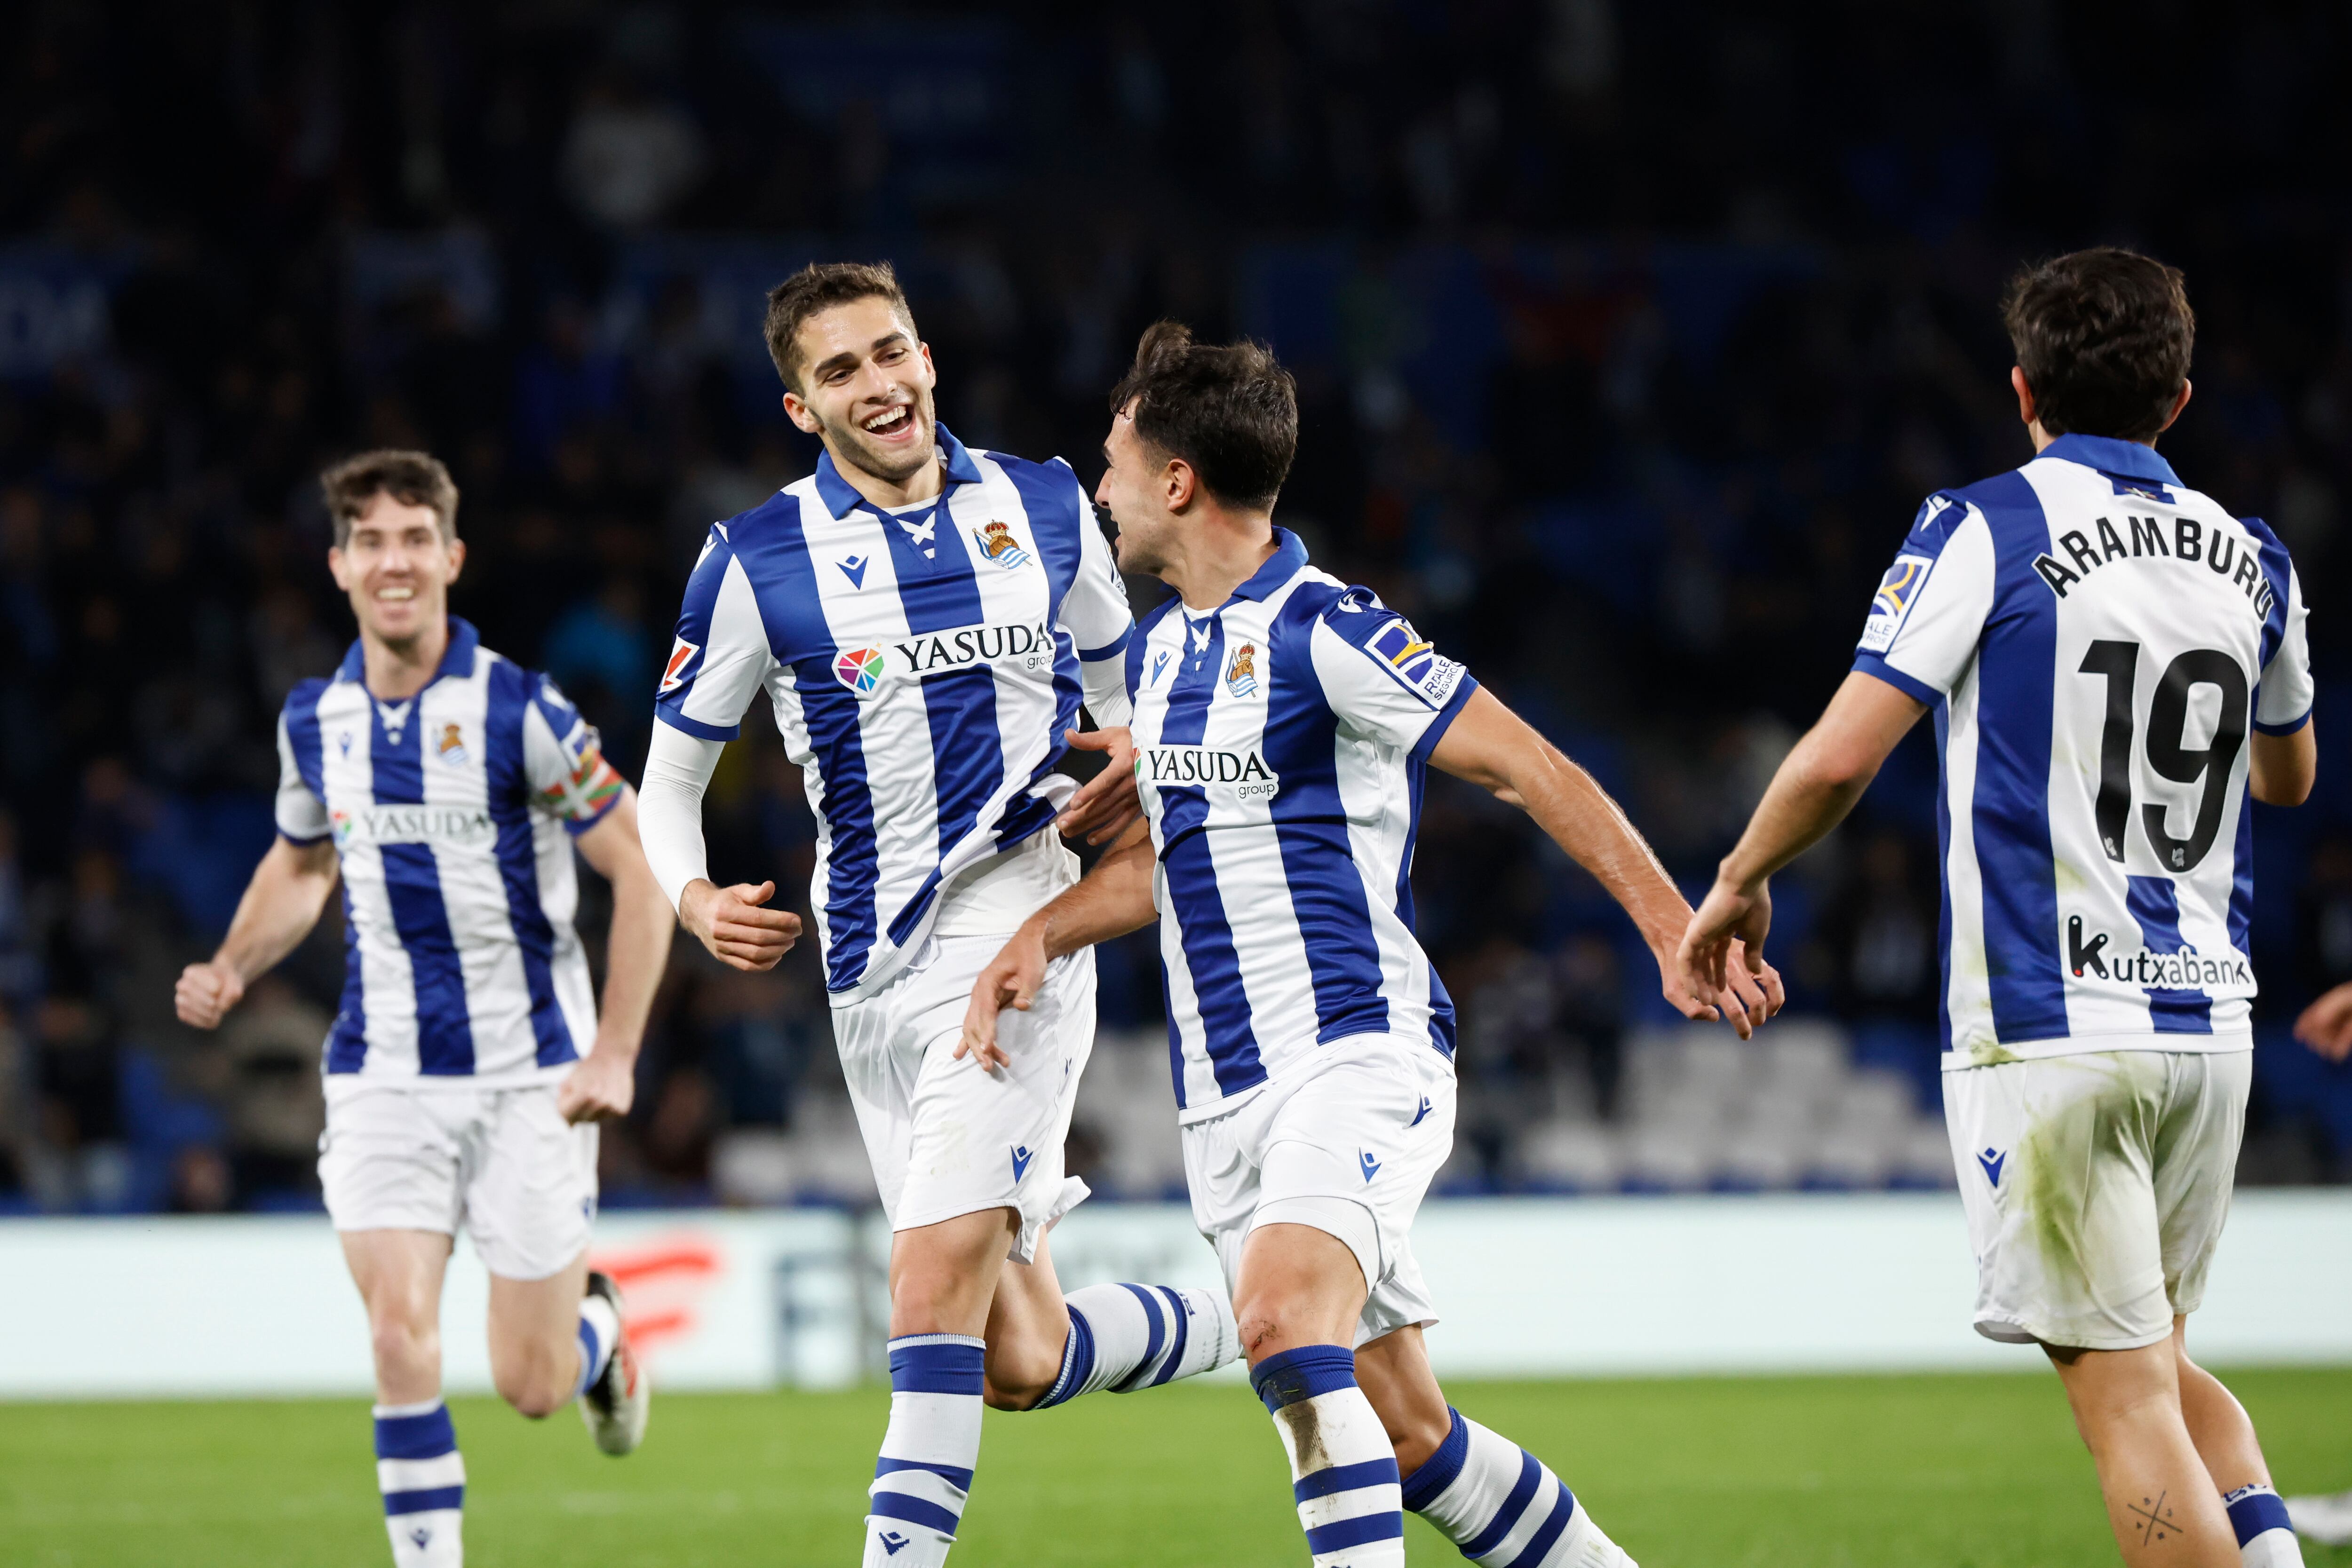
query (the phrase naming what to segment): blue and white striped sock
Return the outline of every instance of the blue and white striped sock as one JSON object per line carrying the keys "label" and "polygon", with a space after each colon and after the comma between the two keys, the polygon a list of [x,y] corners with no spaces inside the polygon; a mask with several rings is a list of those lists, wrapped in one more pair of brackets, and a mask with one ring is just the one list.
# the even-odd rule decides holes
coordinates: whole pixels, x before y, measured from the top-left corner
{"label": "blue and white striped sock", "polygon": [[580,1308],[577,1334],[580,1349],[580,1366],[574,1397],[591,1387],[604,1373],[619,1338],[619,1321],[610,1302],[600,1295],[584,1296]]}
{"label": "blue and white striped sock", "polygon": [[1402,1507],[1417,1512],[1454,1543],[1465,1556],[1490,1568],[1564,1568],[1568,1565],[1623,1561],[1621,1553],[1578,1504],[1570,1490],[1532,1454],[1449,1408],[1453,1424],[1448,1437],[1434,1454],[1402,1484]]}
{"label": "blue and white striped sock", "polygon": [[2243,1568],[2303,1568],[2304,1559],[2284,1501],[2270,1485],[2256,1484],[2242,1487],[2224,1495],[2224,1505],[2241,1547]]}
{"label": "blue and white striped sock", "polygon": [[984,1341],[957,1334],[923,1334],[894,1338],[887,1347],[892,1386],[891,1413],[870,1489],[863,1568],[939,1568],[947,1559],[973,1479],[982,1431]]}
{"label": "blue and white striped sock", "polygon": [[1106,1388],[1120,1394],[1152,1387],[1220,1367],[1240,1357],[1239,1337],[1230,1306],[1222,1293],[1212,1290],[1113,1282],[1082,1288],[1066,1297],[1071,1322],[1060,1376],[1035,1408],[1045,1408]]}
{"label": "blue and white striped sock", "polygon": [[465,1471],[449,1416],[441,1399],[415,1404],[374,1406],[374,1440],[379,1482],[396,1568],[460,1568],[463,1560],[462,1515]]}
{"label": "blue and white striped sock", "polygon": [[1405,1560],[1398,1474],[1392,1446],[1370,1402],[1356,1383],[1353,1351],[1344,1345],[1307,1345],[1267,1357],[1252,1370],[1252,1383],[1274,1419],[1291,1462],[1295,1498],[1315,1568],[1403,1568]]}

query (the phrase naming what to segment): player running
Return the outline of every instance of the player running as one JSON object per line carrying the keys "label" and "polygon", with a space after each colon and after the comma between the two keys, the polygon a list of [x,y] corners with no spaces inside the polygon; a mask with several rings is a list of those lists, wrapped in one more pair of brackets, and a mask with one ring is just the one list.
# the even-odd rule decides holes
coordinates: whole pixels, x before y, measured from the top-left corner
{"label": "player running", "polygon": [[[597,735],[551,682],[480,646],[473,626],[446,615],[446,594],[466,557],[455,527],[458,495],[444,465],[423,453],[380,450],[338,464],[321,479],[336,537],[328,565],[350,601],[361,633],[333,677],[297,685],[279,719],[278,829],[214,959],[186,967],[175,989],[180,1019],[208,1030],[310,931],[341,878],[347,960],[346,986],[324,1056],[327,1121],[319,1166],[326,1204],[370,1317],[377,1387],[375,1443],[388,1531],[397,1568],[454,1568],[462,1562],[463,1463],[440,1392],[439,1297],[455,1232],[462,1222],[489,1274],[488,1350],[498,1392],[526,1416],[543,1417],[576,1396],[598,1448],[616,1456],[635,1448],[647,1423],[649,1386],[622,1333],[618,1291],[585,1262],[597,1197],[595,1118],[627,1113],[639,1040],[675,927],[638,844],[633,792],[602,757]],[[602,1019],[573,916],[575,848],[614,886]]]}
{"label": "player running", "polygon": [[1839,821],[1902,736],[1932,707],[1942,759],[1946,1108],[1980,1281],[1974,1324],[1987,1337],[2045,1347],[2095,1460],[2114,1532],[2127,1563],[2276,1568],[2302,1561],[2249,1418],[2227,1389],[2187,1356],[2184,1336],[2229,1207],[2250,1077],[2252,826],[2245,798],[2293,806],[2311,791],[2315,768],[2305,604],[2287,553],[2269,528],[2185,487],[2153,444],[2187,404],[2194,323],[2179,271],[2133,253],[2102,247],[2021,271],[2004,307],[2018,362],[2011,376],[2037,456],[2019,470],[1927,499],[1874,600],[1853,672],[1776,778],[1681,945],[1685,973],[1709,988],[1738,966],[1726,952],[1736,936],[1756,964],[1771,915],[1767,879]]}
{"label": "player running", "polygon": [[983,1404],[1012,1410],[1047,1406],[1106,1386],[1123,1393],[1218,1367],[1238,1354],[1230,1308],[1217,1291],[1110,1283],[1061,1294],[1045,1233],[1087,1193],[1064,1168],[1064,1142],[1097,1023],[1091,955],[1073,955],[1045,979],[1013,1066],[992,1072],[953,1051],[974,977],[1023,920],[1076,879],[1076,861],[1049,829],[1116,831],[1134,815],[1122,730],[1071,741],[1118,754],[1081,799],[1055,765],[1083,700],[1100,724],[1124,725],[1129,706],[1120,671],[1132,623],[1107,542],[1069,466],[966,448],[934,420],[934,368],[889,267],[835,264],[806,267],[772,291],[765,331],[789,418],[824,444],[815,474],[713,530],[688,589],[646,774],[644,839],[655,873],[686,924],[721,960],[746,970],[772,967],[800,933],[798,916],[764,907],[774,885],[716,887],[707,876],[699,800],[745,708],[764,693],[819,821],[813,895],[839,1056],[894,1234],[890,1270],[892,1410],[870,1491],[865,1563],[928,1568],[945,1561],[972,1482]]}
{"label": "player running", "polygon": [[[1055,972],[1097,943],[1160,920],[1179,1120],[1194,1216],[1229,1281],[1252,1378],[1287,1449],[1299,1515],[1316,1564],[1402,1568],[1403,1508],[1418,1511],[1470,1557],[1496,1568],[1591,1568],[1630,1562],[1540,1460],[1451,1409],[1429,1366],[1422,1330],[1437,1317],[1408,1239],[1423,1194],[1451,1150],[1455,1113],[1453,1005],[1414,936],[1409,874],[1425,764],[1433,763],[1524,809],[1628,910],[1658,958],[1668,996],[1689,1017],[1713,1017],[1670,971],[1688,907],[1613,800],[1373,595],[1312,568],[1297,538],[1270,522],[1298,436],[1292,377],[1259,345],[1195,346],[1184,328],[1163,322],[1143,337],[1134,368],[1117,390],[1098,501],[1118,522],[1120,567],[1158,576],[1178,592],[1139,624],[1124,660],[1148,834],[1139,823],[1084,881],[1027,921],[972,988],[963,1046],[1001,1071],[1031,1071],[1028,1019],[1048,1003]],[[1734,1020],[1743,1036],[1780,1004],[1777,975],[1740,988]]]}

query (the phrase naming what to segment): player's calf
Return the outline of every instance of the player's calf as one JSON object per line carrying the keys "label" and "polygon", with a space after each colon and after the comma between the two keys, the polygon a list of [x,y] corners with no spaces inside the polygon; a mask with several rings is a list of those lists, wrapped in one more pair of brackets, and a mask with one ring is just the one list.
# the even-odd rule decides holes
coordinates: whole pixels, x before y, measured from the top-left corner
{"label": "player's calf", "polygon": [[1241,1355],[1240,1337],[1232,1308],[1216,1290],[1121,1282],[1091,1286],[1071,1292],[1066,1299],[1069,1327],[1054,1373],[1027,1404],[1001,1406],[1006,1408],[1045,1408],[1107,1388],[1114,1393],[1129,1393],[1161,1385],[1229,1364]]}
{"label": "player's calf", "polygon": [[2244,1559],[2214,1482],[2190,1438],[2181,1410],[2179,1385],[2170,1344],[2162,1342],[2133,1349],[2101,1351],[2044,1346],[2061,1375],[2080,1431],[2095,1459],[2113,1531],[2128,1568],[2242,1568]]}

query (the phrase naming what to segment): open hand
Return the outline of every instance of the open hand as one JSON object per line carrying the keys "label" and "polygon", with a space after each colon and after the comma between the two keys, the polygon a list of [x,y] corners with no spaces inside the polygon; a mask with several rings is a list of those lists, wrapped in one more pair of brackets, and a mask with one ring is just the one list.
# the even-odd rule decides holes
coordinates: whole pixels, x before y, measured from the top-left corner
{"label": "open hand", "polygon": [[1010,1065],[1010,1058],[998,1036],[999,1015],[1007,1008],[1026,1012],[1044,981],[1047,963],[1043,933],[1032,925],[1024,925],[980,974],[974,987],[961,1034],[952,1058],[959,1060],[970,1051],[983,1070]]}
{"label": "open hand", "polygon": [[1116,727],[1087,732],[1066,730],[1064,737],[1074,749],[1108,752],[1107,766],[1077,790],[1057,818],[1057,827],[1065,836],[1084,836],[1087,844],[1097,845],[1113,840],[1141,814],[1134,772],[1136,753],[1128,727]]}
{"label": "open hand", "polygon": [[2315,1053],[2331,1061],[2342,1061],[2352,1050],[2352,982],[2336,987],[2311,1003],[2297,1019],[2294,1027],[2294,1037]]}
{"label": "open hand", "polygon": [[1777,1012],[1785,1000],[1785,989],[1778,974],[1762,957],[1762,944],[1769,929],[1771,908],[1768,884],[1746,891],[1718,880],[1694,915],[1672,959],[1667,995],[1706,1010],[1685,1012],[1687,1017],[1727,1016],[1742,1039],[1751,1038],[1754,1028]]}
{"label": "open hand", "polygon": [[803,929],[800,915],[786,910],[761,908],[775,893],[773,881],[719,888],[699,878],[688,885],[680,899],[679,919],[717,958],[740,971],[757,972],[772,968],[795,943]]}

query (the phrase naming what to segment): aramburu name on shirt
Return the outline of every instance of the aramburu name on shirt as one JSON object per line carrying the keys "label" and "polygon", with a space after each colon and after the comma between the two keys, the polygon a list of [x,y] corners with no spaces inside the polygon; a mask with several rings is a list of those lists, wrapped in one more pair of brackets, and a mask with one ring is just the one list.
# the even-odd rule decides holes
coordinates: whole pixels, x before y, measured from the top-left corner
{"label": "aramburu name on shirt", "polygon": [[484,807],[427,804],[378,805],[331,812],[331,830],[338,847],[411,843],[475,846],[493,841],[498,826]]}
{"label": "aramburu name on shirt", "polygon": [[1139,782],[1155,789],[1215,786],[1229,789],[1237,800],[1270,799],[1279,791],[1280,780],[1257,749],[1237,750],[1202,746],[1154,745],[1139,751],[1137,764]]}

